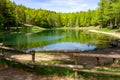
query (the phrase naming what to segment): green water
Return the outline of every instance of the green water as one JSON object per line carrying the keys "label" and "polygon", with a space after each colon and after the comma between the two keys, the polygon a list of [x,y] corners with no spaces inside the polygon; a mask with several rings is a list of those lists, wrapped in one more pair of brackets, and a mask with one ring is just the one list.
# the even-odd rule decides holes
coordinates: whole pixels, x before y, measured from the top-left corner
{"label": "green water", "polygon": [[36,32],[21,32],[17,33],[13,32],[5,33],[0,33],[0,43],[4,43],[4,45],[11,47],[12,47],[24,50],[29,50],[33,49],[37,51],[38,50],[92,50],[96,48],[107,47],[108,45],[108,41],[113,37],[111,37],[104,35],[100,34],[92,33],[86,31],[76,30],[44,30],[42,31],[34,33]]}

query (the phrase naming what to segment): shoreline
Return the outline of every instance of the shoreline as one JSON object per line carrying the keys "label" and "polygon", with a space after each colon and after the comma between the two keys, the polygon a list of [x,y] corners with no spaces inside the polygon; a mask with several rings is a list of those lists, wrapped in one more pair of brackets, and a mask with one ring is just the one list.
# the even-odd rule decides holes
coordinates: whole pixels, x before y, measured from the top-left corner
{"label": "shoreline", "polygon": [[95,30],[88,30],[88,31],[96,33],[100,33],[108,35],[114,36],[120,39],[120,33],[110,32],[106,32]]}

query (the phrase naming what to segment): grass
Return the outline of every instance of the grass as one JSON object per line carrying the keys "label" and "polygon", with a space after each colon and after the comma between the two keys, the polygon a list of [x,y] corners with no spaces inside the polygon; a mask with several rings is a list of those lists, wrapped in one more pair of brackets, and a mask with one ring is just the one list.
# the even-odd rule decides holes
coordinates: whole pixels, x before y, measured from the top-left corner
{"label": "grass", "polygon": [[116,69],[109,68],[105,69],[96,69],[99,71],[105,71],[108,72],[106,71],[111,72],[120,72],[120,69]]}
{"label": "grass", "polygon": [[[38,26],[28,26],[30,27],[26,26],[20,26],[18,27],[10,27],[10,31],[13,32],[20,32],[18,33],[23,32],[30,32],[28,33],[32,32],[36,32],[34,33],[39,32],[43,30],[47,30],[46,29]],[[3,32],[6,32],[4,31],[6,30],[2,29]],[[1,29],[0,28],[0,30],[1,30]]]}
{"label": "grass", "polygon": [[39,32],[43,30],[45,30],[45,28],[42,28],[37,26],[34,26],[30,27],[24,27],[21,29],[19,30],[25,32],[30,32],[28,33],[33,32],[31,33],[35,32],[33,33]]}
{"label": "grass", "polygon": [[66,76],[70,76],[74,77],[74,71],[72,71],[72,70],[68,68],[64,68],[52,67],[46,67],[40,66],[36,66],[35,65],[34,70],[37,74],[44,75],[53,75]]}
{"label": "grass", "polygon": [[[78,77],[82,77],[89,78],[87,79],[94,78],[92,79],[97,78],[94,80],[98,79],[96,80],[119,80],[120,78],[120,76],[107,75],[101,74],[94,74],[83,72],[79,72],[79,73]],[[120,72],[120,70],[118,69],[106,68],[108,69],[94,69],[88,68],[88,70],[95,70],[99,71],[112,72]],[[82,75],[81,76],[81,74],[82,74]]]}
{"label": "grass", "polygon": [[74,72],[70,69],[68,68],[64,68],[50,67],[38,66],[34,66],[34,68],[32,68],[32,69],[26,66],[22,65],[18,63],[12,62],[4,59],[0,59],[0,65],[7,65],[13,67],[20,68],[26,71],[36,73],[34,74],[43,75],[53,75],[66,76],[74,76]]}
{"label": "grass", "polygon": [[[55,64],[74,64],[74,62],[73,61],[69,61],[57,60],[47,60],[49,61],[43,60],[38,60],[40,61],[36,60],[35,63],[37,64],[42,63]],[[27,63],[31,63],[31,60],[19,60],[22,62]]]}
{"label": "grass", "polygon": [[98,29],[100,27],[95,26],[97,27],[93,26],[88,26],[90,27],[68,27],[56,28],[57,29],[69,29],[82,30],[89,30],[94,29]]}
{"label": "grass", "polygon": [[31,31],[36,31],[45,30],[45,28],[42,28],[37,26],[33,26],[32,28],[31,26]]}
{"label": "grass", "polygon": [[[74,71],[73,70],[68,68],[64,68],[50,67],[38,66],[34,66],[34,68],[30,68],[26,66],[22,65],[18,63],[13,62],[2,59],[0,59],[0,65],[6,65],[17,68],[20,68],[28,72],[30,72],[34,73],[38,75],[49,76],[55,76],[53,75],[58,76],[67,77],[65,76],[73,77],[74,79],[75,74],[74,76]],[[92,73],[79,72],[78,75],[79,78],[92,79],[103,80],[107,80],[105,79],[110,80],[119,80],[120,78],[120,76],[115,76],[105,75],[91,74]],[[118,69],[114,69],[108,68],[110,69],[98,69],[96,70],[103,71],[118,72],[120,72],[120,70]],[[54,63],[59,63],[59,60],[58,62],[54,61],[56,62]]]}
{"label": "grass", "polygon": [[69,61],[59,60],[49,60],[47,61],[43,60],[39,60],[41,61],[36,61],[36,63],[41,63],[39,62],[43,63],[54,64],[74,64],[74,62],[73,61]]}
{"label": "grass", "polygon": [[105,28],[100,28],[96,30],[98,30],[98,31],[111,32],[120,32],[120,27],[119,29],[115,29]]}

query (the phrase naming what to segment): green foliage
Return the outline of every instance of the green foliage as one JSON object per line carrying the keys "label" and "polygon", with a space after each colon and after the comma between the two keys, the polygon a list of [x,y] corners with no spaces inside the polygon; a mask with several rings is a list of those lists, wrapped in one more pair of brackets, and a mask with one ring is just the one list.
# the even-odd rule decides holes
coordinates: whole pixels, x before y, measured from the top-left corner
{"label": "green foliage", "polygon": [[4,23],[5,21],[5,17],[4,19],[3,15],[0,14],[0,25],[1,27]]}
{"label": "green foliage", "polygon": [[66,76],[71,76],[69,75],[74,76],[74,71],[72,71],[72,70],[67,68],[63,68],[51,67],[46,67],[40,66],[36,66],[35,65],[34,70],[37,74],[44,75],[53,75]]}
{"label": "green foliage", "polygon": [[10,25],[14,25],[15,23],[15,3],[14,5],[11,1],[10,3],[10,0],[0,0],[0,12],[2,16],[3,16],[5,20],[4,20],[3,24],[6,29],[9,29]]}
{"label": "green foliage", "polygon": [[17,63],[6,60],[2,59],[0,59],[0,65],[7,65],[13,67],[24,69],[26,71],[31,72],[35,72],[36,74],[45,75],[53,75],[66,76],[74,76],[74,71],[70,70],[72,69],[66,68],[62,68],[52,67],[38,66],[34,66],[34,68],[30,68],[24,65]]}
{"label": "green foliage", "polygon": [[120,0],[100,0],[98,9],[94,10],[83,11],[79,12],[69,13],[57,13],[53,11],[51,11],[40,9],[35,10],[37,9],[28,8],[24,6],[20,5],[16,5],[15,3],[10,1],[11,0],[0,0],[0,25],[2,25],[6,28],[8,28],[12,26],[18,26],[26,24],[34,25],[46,28],[53,28],[70,27],[79,27],[90,26],[94,26],[101,25],[101,27],[105,27],[110,26],[110,28],[113,28],[113,26],[120,26],[120,5]]}
{"label": "green foliage", "polygon": [[120,5],[119,7],[120,3],[120,0],[100,0],[99,5],[99,11],[100,15],[99,20],[100,18],[100,22],[102,25],[102,27],[106,26],[110,26],[108,27],[113,28],[114,26],[118,26],[119,28],[120,24],[119,26],[120,22],[119,23],[120,18]]}

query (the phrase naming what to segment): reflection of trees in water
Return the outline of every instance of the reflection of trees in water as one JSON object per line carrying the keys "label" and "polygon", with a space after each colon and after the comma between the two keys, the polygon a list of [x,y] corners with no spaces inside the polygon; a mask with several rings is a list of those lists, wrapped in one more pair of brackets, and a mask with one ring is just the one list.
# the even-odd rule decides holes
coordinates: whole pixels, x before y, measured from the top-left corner
{"label": "reflection of trees in water", "polygon": [[[40,47],[56,43],[61,42],[75,42],[84,44],[93,45],[101,46],[106,45],[105,42],[107,42],[109,38],[103,35],[94,33],[90,33],[85,31],[75,30],[45,30],[40,32],[34,33],[11,33],[5,34],[7,33],[1,34],[2,36],[0,38],[1,42],[3,40],[6,45],[12,45],[18,48],[24,49],[31,48]],[[101,44],[101,41],[105,43]]]}

